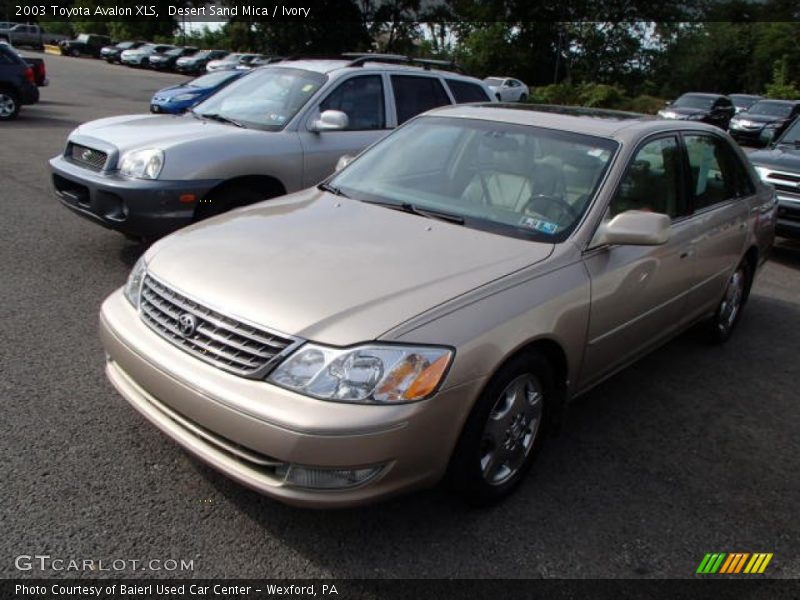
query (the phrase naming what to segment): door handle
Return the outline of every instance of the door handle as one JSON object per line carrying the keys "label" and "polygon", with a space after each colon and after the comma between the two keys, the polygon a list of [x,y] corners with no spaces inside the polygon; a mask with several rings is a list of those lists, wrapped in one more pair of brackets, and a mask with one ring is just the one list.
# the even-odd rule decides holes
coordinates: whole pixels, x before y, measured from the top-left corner
{"label": "door handle", "polygon": [[694,253],[694,249],[688,249],[690,250],[686,250],[680,254],[679,258],[681,259],[685,259],[691,257]]}

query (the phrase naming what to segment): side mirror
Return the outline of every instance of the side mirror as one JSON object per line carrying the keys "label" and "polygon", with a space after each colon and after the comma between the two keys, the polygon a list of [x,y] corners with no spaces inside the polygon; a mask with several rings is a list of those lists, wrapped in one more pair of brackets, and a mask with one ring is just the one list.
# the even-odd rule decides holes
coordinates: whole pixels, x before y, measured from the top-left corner
{"label": "side mirror", "polygon": [[343,169],[352,162],[355,157],[351,155],[342,155],[338,160],[334,170],[337,172]]}
{"label": "side mirror", "polygon": [[776,136],[776,128],[768,128],[764,127],[761,131],[759,135],[759,142],[765,146],[772,144],[775,140]]}
{"label": "side mirror", "polygon": [[316,132],[344,130],[348,127],[349,121],[347,114],[341,111],[333,110],[326,110],[321,113],[320,118],[315,120],[311,125],[311,129]]}
{"label": "side mirror", "polygon": [[622,245],[650,246],[661,245],[667,242],[670,237],[671,218],[665,214],[645,211],[631,210],[617,215],[607,222],[602,222],[591,243],[592,247],[617,244]]}

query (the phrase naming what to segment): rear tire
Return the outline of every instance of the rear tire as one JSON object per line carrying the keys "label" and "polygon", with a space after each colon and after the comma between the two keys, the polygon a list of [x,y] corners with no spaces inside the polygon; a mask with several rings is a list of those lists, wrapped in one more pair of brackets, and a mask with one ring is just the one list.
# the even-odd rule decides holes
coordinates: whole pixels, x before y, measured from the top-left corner
{"label": "rear tire", "polygon": [[526,94],[522,93],[519,99],[519,102],[523,103],[527,101],[528,98]]}
{"label": "rear tire", "polygon": [[74,48],[69,51],[69,55],[72,57],[76,57],[74,58],[80,57],[80,53],[81,54],[79,50],[75,48]]}
{"label": "rear tire", "polygon": [[551,406],[556,390],[553,367],[540,353],[530,352],[515,357],[498,371],[483,391],[471,411],[452,456],[448,470],[447,479],[452,488],[469,503],[478,506],[495,503],[510,494],[521,481],[533,462],[543,440]]}
{"label": "rear tire", "polygon": [[9,121],[14,119],[18,116],[20,108],[20,99],[18,94],[13,90],[4,88],[0,88],[0,121]]}
{"label": "rear tire", "polygon": [[723,296],[714,315],[708,322],[706,327],[710,338],[713,343],[724,343],[729,339],[740,319],[748,297],[752,278],[751,266],[745,258],[738,266],[729,279]]}

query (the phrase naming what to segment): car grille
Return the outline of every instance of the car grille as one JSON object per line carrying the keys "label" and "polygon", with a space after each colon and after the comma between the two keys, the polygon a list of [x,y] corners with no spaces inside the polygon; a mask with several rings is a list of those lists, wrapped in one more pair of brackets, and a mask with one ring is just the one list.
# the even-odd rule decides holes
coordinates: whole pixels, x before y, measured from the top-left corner
{"label": "car grille", "polygon": [[[191,354],[222,369],[238,375],[252,378],[261,377],[275,364],[281,355],[299,343],[297,339],[286,336],[280,336],[235,320],[208,308],[176,292],[148,274],[143,282],[140,304],[141,316],[145,323],[167,340]],[[181,332],[182,320],[193,325]]]}
{"label": "car grille", "polygon": [[105,152],[74,143],[69,143],[67,149],[66,156],[70,161],[95,171],[101,171],[105,166],[107,159],[107,155]]}
{"label": "car grille", "polygon": [[777,171],[769,171],[765,177],[763,177],[764,181],[774,186],[776,190],[794,195],[800,195],[800,174],[796,174]]}

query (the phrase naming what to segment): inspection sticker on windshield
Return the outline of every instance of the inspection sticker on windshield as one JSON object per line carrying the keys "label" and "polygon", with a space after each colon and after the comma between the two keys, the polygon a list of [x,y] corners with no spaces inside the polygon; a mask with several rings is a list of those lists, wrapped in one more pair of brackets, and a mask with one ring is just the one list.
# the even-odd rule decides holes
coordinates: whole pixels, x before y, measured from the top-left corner
{"label": "inspection sticker on windshield", "polygon": [[523,216],[519,224],[523,227],[530,228],[544,233],[551,234],[551,235],[556,233],[558,229],[558,225],[554,223],[535,218],[533,217]]}

